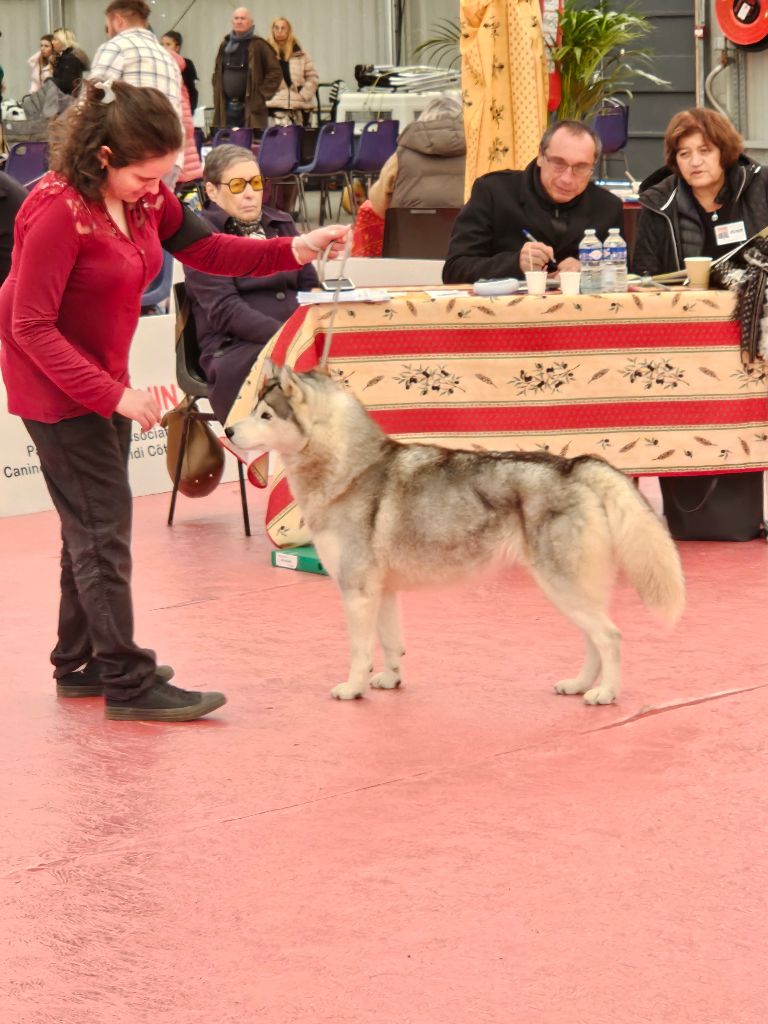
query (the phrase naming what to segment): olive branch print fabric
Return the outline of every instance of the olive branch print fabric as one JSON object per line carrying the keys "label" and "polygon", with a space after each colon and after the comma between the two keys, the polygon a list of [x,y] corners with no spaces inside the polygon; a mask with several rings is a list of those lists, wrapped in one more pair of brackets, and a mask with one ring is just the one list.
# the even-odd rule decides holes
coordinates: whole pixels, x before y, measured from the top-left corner
{"label": "olive branch print fabric", "polygon": [[[549,452],[570,457],[586,454],[601,455],[626,473],[637,475],[680,474],[768,468],[768,363],[742,364],[732,293],[669,291],[584,296],[463,296],[431,297],[413,290],[383,303],[340,304],[327,368],[339,385],[354,392],[386,431],[404,441],[423,441],[461,448]],[[323,350],[329,310],[316,306],[298,310],[264,350],[272,359],[306,370],[315,366]],[[298,543],[301,535],[286,483],[279,474],[272,482],[267,530],[278,545]],[[230,423],[248,414],[255,404],[263,359],[258,359],[231,412]]]}

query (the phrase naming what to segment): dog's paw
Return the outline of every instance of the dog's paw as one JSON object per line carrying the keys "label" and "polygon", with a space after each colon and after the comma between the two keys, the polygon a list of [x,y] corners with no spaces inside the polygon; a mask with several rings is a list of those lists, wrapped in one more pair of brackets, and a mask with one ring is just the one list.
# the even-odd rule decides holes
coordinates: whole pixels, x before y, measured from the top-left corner
{"label": "dog's paw", "polygon": [[555,684],[554,689],[557,694],[569,695],[580,694],[584,693],[589,687],[591,683],[586,683],[582,680],[578,678],[576,679],[568,679],[562,680]]}
{"label": "dog's paw", "polygon": [[356,685],[346,682],[336,685],[330,692],[332,697],[341,700],[351,700],[361,698],[363,694],[362,690]]}
{"label": "dog's paw", "polygon": [[583,699],[585,703],[590,705],[607,704],[614,703],[616,695],[612,688],[603,686],[599,686],[587,691],[584,695]]}
{"label": "dog's paw", "polygon": [[394,689],[400,687],[401,683],[400,676],[389,670],[385,670],[371,677],[370,686],[373,688]]}

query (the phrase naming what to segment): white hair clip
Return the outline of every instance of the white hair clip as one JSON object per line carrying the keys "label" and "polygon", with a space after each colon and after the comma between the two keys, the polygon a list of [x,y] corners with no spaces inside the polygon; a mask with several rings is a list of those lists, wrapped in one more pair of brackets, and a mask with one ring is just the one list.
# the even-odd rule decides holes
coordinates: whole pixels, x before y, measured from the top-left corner
{"label": "white hair clip", "polygon": [[93,86],[97,89],[103,91],[104,94],[101,100],[101,103],[106,104],[113,102],[115,99],[113,88],[114,79],[108,79],[103,81],[93,81]]}

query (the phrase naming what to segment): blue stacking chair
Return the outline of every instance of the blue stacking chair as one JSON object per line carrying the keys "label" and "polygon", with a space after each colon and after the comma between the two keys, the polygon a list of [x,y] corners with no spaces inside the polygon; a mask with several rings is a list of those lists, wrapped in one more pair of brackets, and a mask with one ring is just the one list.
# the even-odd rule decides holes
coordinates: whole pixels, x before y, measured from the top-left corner
{"label": "blue stacking chair", "polygon": [[250,152],[252,148],[254,136],[254,130],[251,128],[240,127],[238,128],[221,128],[216,131],[212,141],[212,147],[224,144],[228,144],[240,146],[246,149]]}
{"label": "blue stacking chair", "polygon": [[273,126],[266,129],[260,143],[258,154],[258,161],[262,176],[273,185],[294,184],[298,190],[299,215],[302,219],[304,230],[308,232],[309,226],[303,184],[298,172],[301,150],[302,128],[296,124],[295,125]]}
{"label": "blue stacking chair", "polygon": [[30,187],[45,174],[48,169],[48,143],[44,141],[29,141],[12,144],[9,149],[4,169],[7,174],[26,187]]}
{"label": "blue stacking chair", "polygon": [[385,162],[396,150],[399,131],[399,120],[385,120],[366,122],[358,139],[349,173],[351,178],[360,177],[365,181],[366,190],[379,174]]}
{"label": "blue stacking chair", "polygon": [[170,297],[173,273],[173,256],[163,249],[163,261],[161,269],[157,276],[150,283],[142,297],[141,303],[142,313],[154,313],[158,311],[157,307],[161,307]]}
{"label": "blue stacking chair", "polygon": [[611,97],[606,99],[594,119],[593,127],[602,144],[602,162],[601,173],[604,181],[607,177],[607,157],[621,152],[625,168],[628,172],[628,167],[625,148],[628,142],[628,128],[629,110],[628,106],[617,99]]}
{"label": "blue stacking chair", "polygon": [[[318,179],[320,184],[320,202],[319,223],[324,225],[326,216],[331,219],[329,184],[341,180],[347,187],[353,207],[356,208],[350,177],[348,172],[352,159],[353,136],[354,126],[352,122],[334,122],[323,125],[319,131],[314,156],[311,162],[297,167],[296,172],[301,178],[303,183],[307,180]],[[341,215],[342,189],[337,217]]]}

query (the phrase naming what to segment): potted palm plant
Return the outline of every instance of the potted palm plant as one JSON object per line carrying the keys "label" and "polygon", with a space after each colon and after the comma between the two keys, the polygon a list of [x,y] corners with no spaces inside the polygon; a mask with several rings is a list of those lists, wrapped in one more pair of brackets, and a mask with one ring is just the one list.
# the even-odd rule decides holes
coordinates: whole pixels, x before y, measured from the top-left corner
{"label": "potted palm plant", "polygon": [[[561,43],[550,51],[560,73],[562,86],[562,100],[554,116],[558,119],[587,119],[599,110],[606,99],[619,93],[631,96],[629,85],[637,77],[661,85],[669,84],[651,73],[653,55],[651,50],[630,45],[644,39],[653,29],[645,17],[637,12],[631,5],[620,10],[613,9],[610,0],[565,0],[560,19]],[[414,54],[451,68],[459,61],[460,21],[444,18],[435,23],[434,35],[415,48]]]}
{"label": "potted palm plant", "polygon": [[633,79],[640,78],[658,85],[669,84],[650,72],[654,55],[651,50],[630,45],[644,38],[653,30],[648,21],[631,6],[619,11],[611,8],[610,0],[589,3],[585,0],[565,0],[564,9],[560,17],[561,43],[550,51],[561,78],[561,101],[556,113],[557,119],[584,120],[595,114],[603,105],[605,100],[620,93],[632,96],[629,86]]}
{"label": "potted palm plant", "polygon": [[461,34],[460,21],[447,18],[441,18],[434,25],[432,29],[434,33],[431,37],[415,47],[413,52],[415,57],[422,57],[438,66],[443,66],[444,61],[446,67],[451,68],[457,66],[460,60],[459,43]]}

